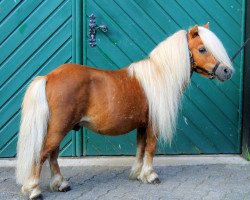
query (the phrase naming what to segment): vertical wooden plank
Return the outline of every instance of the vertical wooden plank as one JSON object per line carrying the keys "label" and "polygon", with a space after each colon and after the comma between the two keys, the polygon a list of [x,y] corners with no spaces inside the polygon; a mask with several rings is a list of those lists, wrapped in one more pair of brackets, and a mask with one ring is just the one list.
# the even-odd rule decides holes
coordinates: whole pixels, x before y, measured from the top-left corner
{"label": "vertical wooden plank", "polygon": [[[249,113],[250,107],[250,100],[249,102],[250,96],[250,56],[249,58],[250,52],[250,44],[249,44],[245,47],[244,58],[244,63],[243,90],[243,103],[242,122],[242,153],[245,158],[249,160],[250,159],[249,155],[250,147],[250,111]],[[249,38],[250,36],[250,25],[249,27],[250,19],[250,1],[246,1],[246,7],[245,14],[246,12],[245,19],[245,39]]]}
{"label": "vertical wooden plank", "polygon": [[82,52],[82,56],[83,60],[82,63],[85,64],[87,63],[87,48],[88,42],[87,31],[88,21],[88,17],[86,15],[86,7],[87,5],[86,0],[81,0],[83,1],[82,6],[82,17],[81,15],[82,21],[82,35],[83,37],[82,42],[82,46],[83,48],[81,54]]}
{"label": "vertical wooden plank", "polygon": [[[71,10],[72,14],[72,62],[75,63],[76,63],[77,58],[76,54],[77,56],[77,50],[76,46],[77,42],[76,35],[76,20],[77,16],[76,13],[77,5],[76,0],[72,0],[72,12]],[[77,132],[76,131],[72,131],[71,135],[72,141],[72,155],[75,156],[76,154],[76,148],[77,150],[76,141],[76,136]]]}
{"label": "vertical wooden plank", "polygon": [[[83,62],[82,52],[83,46],[83,28],[82,24],[83,18],[82,13],[83,6],[82,1],[78,0],[74,0],[74,3],[73,3],[75,7],[73,14],[73,18],[75,21],[75,32],[73,36],[74,38],[75,36],[75,49],[74,47],[75,55],[75,63],[82,64]],[[75,134],[76,147],[75,145],[76,152],[76,156],[78,156],[78,157],[83,155],[83,132],[81,128],[79,131],[75,131],[76,136]]]}
{"label": "vertical wooden plank", "polygon": [[[87,31],[88,21],[88,17],[86,13],[87,5],[87,0],[83,0],[82,9],[82,25],[83,29],[82,36],[83,36],[82,45],[83,48],[82,53],[83,62],[82,64],[86,65],[87,63],[87,48],[88,42]],[[87,154],[87,132],[86,128],[82,128],[81,131],[83,137],[82,139],[83,147],[82,152],[83,150],[83,156],[86,156]]]}
{"label": "vertical wooden plank", "polygon": [[[240,53],[240,65],[242,66],[240,69],[240,83],[239,102],[239,116],[238,125],[239,133],[242,133],[242,124],[243,112],[242,114],[243,108],[243,101],[244,101],[243,97],[243,93],[244,89],[243,90],[244,84],[244,70],[247,65],[245,65],[244,58],[246,58],[248,57],[244,55],[247,55],[244,50],[244,48],[242,53]],[[249,28],[249,23],[247,27],[247,25],[250,21],[249,19],[247,20],[247,13],[246,15],[247,4],[245,0],[242,0],[242,6],[241,4],[242,10],[242,18],[241,16],[242,22],[241,20],[242,27],[241,29],[245,31],[242,31],[241,42],[242,45],[245,41],[249,36],[249,34],[247,38],[247,32]],[[242,136],[243,135],[239,134],[239,141],[242,141]],[[248,9],[248,13],[250,10],[250,9]],[[249,5],[249,2],[248,3]],[[249,44],[248,45],[249,47]]]}

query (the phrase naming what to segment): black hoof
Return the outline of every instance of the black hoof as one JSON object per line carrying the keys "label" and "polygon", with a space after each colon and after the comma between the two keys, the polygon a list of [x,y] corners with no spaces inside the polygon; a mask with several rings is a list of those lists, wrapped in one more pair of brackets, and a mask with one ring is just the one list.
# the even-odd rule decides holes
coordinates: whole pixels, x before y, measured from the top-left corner
{"label": "black hoof", "polygon": [[153,183],[151,184],[160,184],[161,182],[159,178],[157,178],[151,182]]}
{"label": "black hoof", "polygon": [[40,194],[37,196],[32,198],[31,200],[43,200],[43,198],[42,194]]}
{"label": "black hoof", "polygon": [[62,192],[67,192],[71,190],[71,188],[72,187],[68,186],[59,191]]}

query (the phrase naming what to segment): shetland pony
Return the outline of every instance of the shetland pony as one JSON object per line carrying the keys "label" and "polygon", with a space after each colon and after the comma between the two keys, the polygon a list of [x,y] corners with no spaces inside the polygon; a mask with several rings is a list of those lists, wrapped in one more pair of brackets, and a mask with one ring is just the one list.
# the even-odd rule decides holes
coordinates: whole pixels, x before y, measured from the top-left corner
{"label": "shetland pony", "polygon": [[136,160],[131,170],[130,178],[139,180],[146,183],[160,183],[159,178],[152,165],[158,138],[170,143],[174,132],[180,99],[184,90],[190,81],[191,76],[194,71],[210,78],[216,78],[221,81],[230,79],[233,72],[232,64],[220,40],[208,28],[208,24],[201,26],[193,26],[188,32],[181,30],[166,39],[153,49],[148,58],[134,63],[127,67],[119,70],[103,70],[75,64],[64,64],[45,76],[36,77],[27,89],[22,106],[22,116],[17,151],[17,167],[16,171],[17,183],[22,184],[22,193],[28,193],[30,199],[38,199],[42,198],[39,182],[41,169],[45,159],[49,159],[52,176],[50,186],[53,191],[66,191],[70,189],[69,185],[62,175],[57,161],[59,150],[59,144],[68,132],[81,126],[86,127],[100,134],[113,136],[127,133],[137,128],[137,149]]}

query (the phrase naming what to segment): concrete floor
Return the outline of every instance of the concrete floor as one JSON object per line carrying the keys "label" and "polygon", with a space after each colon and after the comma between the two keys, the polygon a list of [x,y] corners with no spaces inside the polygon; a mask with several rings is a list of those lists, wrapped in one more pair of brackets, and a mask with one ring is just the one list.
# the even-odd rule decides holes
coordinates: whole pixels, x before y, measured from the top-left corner
{"label": "concrete floor", "polygon": [[[138,181],[133,181],[128,179],[130,168],[133,162],[134,158],[130,157],[104,157],[92,158],[70,159],[60,159],[61,170],[66,179],[70,182],[72,190],[65,193],[55,192],[51,192],[48,186],[49,180],[48,172],[43,174],[41,186],[43,193],[44,199],[58,200],[79,199],[89,200],[98,199],[117,199],[121,200],[136,199],[147,199],[188,200],[250,200],[250,164],[241,157],[233,155],[234,156],[172,156],[156,157],[154,167],[161,180],[161,184],[155,185],[144,184]],[[15,164],[15,160],[8,160],[2,159],[0,162],[0,199],[27,199],[27,197],[22,196],[20,192],[20,186],[16,185],[14,168]]]}

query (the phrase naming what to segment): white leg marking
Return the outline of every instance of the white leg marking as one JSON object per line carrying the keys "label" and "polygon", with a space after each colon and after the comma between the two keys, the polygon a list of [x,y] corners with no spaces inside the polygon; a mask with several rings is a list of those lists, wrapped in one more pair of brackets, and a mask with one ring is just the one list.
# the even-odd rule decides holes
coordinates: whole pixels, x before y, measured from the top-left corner
{"label": "white leg marking", "polygon": [[26,195],[30,194],[29,199],[35,198],[36,197],[40,195],[41,193],[41,191],[38,184],[39,184],[39,180],[38,179],[34,179],[30,178],[30,180],[29,178],[23,186],[22,185],[21,192],[25,195]]}
{"label": "white leg marking", "polygon": [[31,178],[27,180],[22,187],[21,190],[22,193],[25,194],[32,192],[33,189],[37,187],[38,187],[39,181],[38,179],[33,179]]}
{"label": "white leg marking", "polygon": [[138,179],[136,178],[140,175],[142,168],[143,163],[138,161],[139,160],[136,160],[131,169],[131,171],[129,177],[129,178],[133,180],[134,179]]}
{"label": "white leg marking", "polygon": [[140,143],[137,147],[136,159],[131,169],[131,171],[129,177],[129,178],[133,180],[133,179],[137,179],[141,172],[143,164],[143,161],[141,157],[142,151],[142,147]]}
{"label": "white leg marking", "polygon": [[138,175],[138,179],[142,181],[144,183],[154,183],[154,182],[156,179],[158,184],[159,182],[157,173],[155,173],[153,169],[152,164],[147,163],[147,159],[148,158],[144,157],[144,160],[141,172],[139,176]]}

